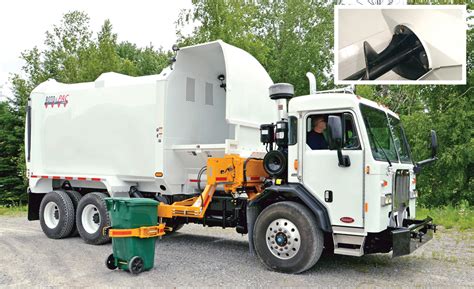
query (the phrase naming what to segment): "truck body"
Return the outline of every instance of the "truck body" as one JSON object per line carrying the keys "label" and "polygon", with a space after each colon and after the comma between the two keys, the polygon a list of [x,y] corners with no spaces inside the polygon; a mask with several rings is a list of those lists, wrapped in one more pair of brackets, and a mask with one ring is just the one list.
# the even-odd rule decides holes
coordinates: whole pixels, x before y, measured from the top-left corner
{"label": "truck body", "polygon": [[[262,66],[245,51],[218,41],[212,43],[185,48],[178,52],[177,61],[172,68],[165,69],[161,74],[143,77],[133,77],[112,73],[104,73],[95,82],[75,84],[63,84],[50,80],[38,86],[30,97],[31,121],[26,131],[31,133],[31,143],[26,142],[30,187],[33,192],[44,193],[51,191],[54,177],[72,177],[71,185],[106,189],[114,195],[129,191],[131,183],[143,192],[162,192],[168,194],[195,193],[193,180],[209,156],[222,156],[231,152],[248,156],[253,152],[263,152],[258,136],[260,123],[273,121],[276,117],[275,110],[259,110],[260,107],[276,106],[270,99],[263,97],[272,81]],[[223,81],[218,80],[219,75],[226,77]],[[163,177],[156,177],[155,173],[161,173]],[[87,182],[81,183],[82,178],[87,178]],[[92,184],[91,179],[100,180]]]}
{"label": "truck body", "polygon": [[[29,220],[40,219],[43,230],[50,238],[64,238],[76,230],[87,243],[100,244],[109,240],[100,233],[108,224],[103,198],[107,196],[156,198],[162,205],[158,212],[170,230],[177,230],[184,224],[193,222],[209,226],[236,227],[238,233],[248,233],[250,250],[258,255],[268,268],[286,272],[301,272],[311,267],[318,260],[323,248],[337,254],[359,256],[370,253],[393,251],[394,256],[407,254],[430,239],[435,228],[430,219],[416,221],[416,169],[398,115],[379,104],[345,91],[322,92],[294,98],[287,86],[275,86],[265,70],[249,53],[219,41],[179,49],[173,64],[158,76],[132,77],[111,73],[102,74],[95,82],[78,84],[60,84],[51,79],[37,87],[32,93],[29,101],[25,136],[27,165],[29,181]],[[325,136],[329,144],[328,148],[315,150],[310,147],[307,139],[316,119],[324,119],[328,124]],[[277,133],[264,145],[260,142],[268,133]],[[279,173],[273,173],[271,168],[282,169]]]}

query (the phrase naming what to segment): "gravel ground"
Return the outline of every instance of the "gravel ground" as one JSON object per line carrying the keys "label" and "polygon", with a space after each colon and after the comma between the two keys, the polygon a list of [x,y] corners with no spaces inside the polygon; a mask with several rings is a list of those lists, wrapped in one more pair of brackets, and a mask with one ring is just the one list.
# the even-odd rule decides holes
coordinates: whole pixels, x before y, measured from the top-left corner
{"label": "gravel ground", "polygon": [[322,257],[315,267],[305,273],[297,275],[282,274],[266,270],[257,259],[249,254],[247,238],[238,234],[232,229],[206,228],[196,225],[189,225],[172,235],[156,242],[155,266],[152,270],[135,276],[123,271],[109,271],[103,263],[112,250],[111,244],[100,246],[87,245],[78,237],[59,240],[48,239],[41,231],[39,222],[28,222],[25,217],[0,217],[0,285],[16,287],[37,286],[70,287],[124,286],[131,287],[157,286],[174,287],[180,286],[209,287],[225,286],[230,287],[300,287],[361,287],[365,288],[380,287],[474,287],[474,231],[460,233],[453,230],[439,230],[434,239],[411,255],[392,259],[389,254],[380,254],[357,257],[340,256]]}

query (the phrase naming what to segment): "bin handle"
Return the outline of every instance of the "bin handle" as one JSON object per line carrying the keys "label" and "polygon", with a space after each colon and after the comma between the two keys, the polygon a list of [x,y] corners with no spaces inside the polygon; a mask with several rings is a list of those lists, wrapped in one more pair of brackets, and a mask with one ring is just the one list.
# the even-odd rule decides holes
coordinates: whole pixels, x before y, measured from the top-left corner
{"label": "bin handle", "polygon": [[159,224],[158,226],[140,227],[141,228],[129,229],[110,229],[108,232],[110,237],[113,238],[131,237],[146,238],[156,237],[161,236],[165,234],[164,229],[164,224]]}

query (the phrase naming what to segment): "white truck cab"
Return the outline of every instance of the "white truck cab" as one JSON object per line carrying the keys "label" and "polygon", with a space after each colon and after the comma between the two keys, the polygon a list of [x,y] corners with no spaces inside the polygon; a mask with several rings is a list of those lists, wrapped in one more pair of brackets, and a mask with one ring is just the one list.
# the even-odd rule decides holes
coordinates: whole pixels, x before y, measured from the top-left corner
{"label": "white truck cab", "polygon": [[[398,115],[382,105],[356,95],[345,89],[326,91],[304,96],[293,97],[291,84],[275,84],[270,89],[270,97],[280,103],[284,103],[283,98],[288,104],[288,113],[281,112],[280,116],[282,121],[276,122],[276,141],[278,148],[269,152],[263,162],[268,173],[278,180],[265,191],[284,195],[288,191],[288,197],[297,196],[315,213],[318,225],[326,234],[325,248],[330,248],[337,254],[357,256],[372,253],[393,251],[393,257],[407,254],[431,239],[436,227],[430,218],[419,221],[415,220],[417,191],[416,190],[416,175],[421,166],[436,160],[437,139],[434,130],[431,136],[432,158],[419,163],[413,161],[407,139]],[[313,130],[318,132],[328,143],[322,144],[312,144]],[[288,135],[278,134],[279,127],[287,127]],[[262,126],[265,135],[271,124]],[[271,237],[268,241],[269,248],[273,243]],[[324,123],[321,128],[319,121]]]}

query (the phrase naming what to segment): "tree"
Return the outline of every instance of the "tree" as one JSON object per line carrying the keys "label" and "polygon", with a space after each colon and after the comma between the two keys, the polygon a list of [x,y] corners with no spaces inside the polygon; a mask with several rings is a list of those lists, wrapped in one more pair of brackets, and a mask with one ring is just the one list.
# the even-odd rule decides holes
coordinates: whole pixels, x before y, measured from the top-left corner
{"label": "tree", "polygon": [[[193,0],[194,8],[183,12],[178,21],[178,33],[181,45],[195,44],[219,39],[245,50],[254,56],[268,71],[274,82],[288,82],[293,84],[297,95],[307,94],[309,90],[309,84],[304,75],[309,71],[316,73],[318,83],[324,88],[332,86],[333,81],[331,73],[332,69],[333,31],[333,5],[327,2],[311,0],[265,1],[255,1]],[[198,24],[191,35],[187,36],[182,33],[183,25],[191,23]]]}
{"label": "tree", "polygon": [[24,185],[22,171],[18,171],[18,165],[21,160],[19,158],[21,152],[21,148],[18,143],[18,139],[22,139],[21,130],[22,124],[20,120],[7,102],[0,102],[0,183],[0,192],[2,192],[0,200],[0,204],[13,204],[20,200],[25,200],[24,189]]}

